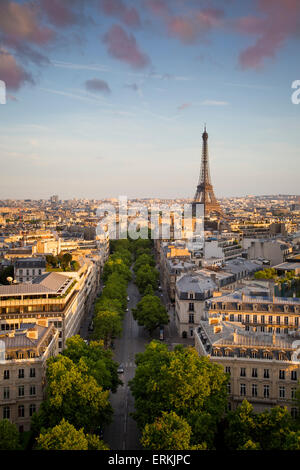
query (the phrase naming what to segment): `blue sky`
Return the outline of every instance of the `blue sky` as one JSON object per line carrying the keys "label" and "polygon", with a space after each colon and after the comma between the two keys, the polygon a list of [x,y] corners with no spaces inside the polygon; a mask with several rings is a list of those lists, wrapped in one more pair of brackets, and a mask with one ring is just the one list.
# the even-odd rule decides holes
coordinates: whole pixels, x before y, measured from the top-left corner
{"label": "blue sky", "polygon": [[1,198],[45,198],[57,193],[62,198],[82,197],[91,198],[116,197],[123,194],[129,197],[192,197],[198,180],[201,156],[201,135],[205,121],[208,129],[211,175],[217,196],[282,193],[299,195],[299,139],[300,107],[291,103],[292,82],[300,78],[298,60],[300,7],[294,0],[269,0],[237,1],[149,0],[134,2],[123,0],[75,1],[41,0],[13,2],[4,0],[0,7],[0,78],[7,83],[7,105],[0,105],[0,126]]}

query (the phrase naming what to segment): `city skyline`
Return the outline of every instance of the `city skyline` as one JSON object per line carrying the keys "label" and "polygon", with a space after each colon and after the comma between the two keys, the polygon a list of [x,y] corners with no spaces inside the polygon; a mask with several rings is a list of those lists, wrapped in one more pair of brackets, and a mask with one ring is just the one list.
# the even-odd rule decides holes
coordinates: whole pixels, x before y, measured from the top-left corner
{"label": "city skyline", "polygon": [[0,6],[0,79],[7,84],[7,104],[0,106],[0,160],[2,168],[0,199],[46,199],[52,194],[59,194],[61,199],[83,198],[102,199],[126,194],[130,198],[192,198],[197,184],[201,159],[201,137],[205,121],[209,135],[209,152],[211,175],[216,197],[276,194],[299,194],[298,122],[300,107],[291,103],[292,82],[299,78],[297,64],[297,23],[300,13],[300,6],[296,1],[264,0],[239,2],[209,1],[176,1],[150,0],[137,3],[124,0],[64,2],[63,7],[58,1],[38,0],[32,2],[4,0]]}

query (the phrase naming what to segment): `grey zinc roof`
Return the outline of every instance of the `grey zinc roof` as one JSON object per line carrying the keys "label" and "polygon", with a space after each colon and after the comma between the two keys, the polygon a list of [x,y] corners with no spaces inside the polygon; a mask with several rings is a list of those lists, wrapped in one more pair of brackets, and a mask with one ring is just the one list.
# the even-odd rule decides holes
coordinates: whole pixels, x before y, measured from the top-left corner
{"label": "grey zinc roof", "polygon": [[192,291],[198,293],[202,293],[208,290],[217,288],[217,285],[211,279],[206,276],[204,276],[193,274],[186,274],[181,277],[177,282],[178,289],[182,292],[187,292]]}
{"label": "grey zinc roof", "polygon": [[45,268],[46,266],[46,262],[44,259],[38,258],[25,258],[23,259],[17,259],[15,262],[15,266],[17,269],[22,268]]}
{"label": "grey zinc roof", "polygon": [[[270,347],[284,349],[292,348],[292,344],[296,339],[285,334],[285,336],[275,335],[263,333],[247,331],[236,323],[232,322],[221,321],[219,326],[222,326],[222,330],[216,334],[214,331],[214,325],[209,325],[209,321],[200,321],[200,325],[205,332],[211,344],[216,346],[221,345],[227,346],[233,345],[237,347],[242,346],[254,347],[257,346]],[[236,333],[236,336],[234,340],[234,333]]]}
{"label": "grey zinc roof", "polygon": [[46,273],[39,276],[34,279],[31,284],[17,284],[2,286],[0,286],[0,295],[7,296],[15,296],[25,294],[45,294],[49,293],[56,294],[61,289],[63,290],[59,293],[62,293],[68,285],[72,279],[65,276],[61,274],[54,272]]}
{"label": "grey zinc roof", "polygon": [[[7,334],[8,335],[0,335],[0,339],[5,343],[5,350],[25,347],[36,347],[39,342],[44,335],[47,331],[48,327],[44,327],[36,324],[23,324],[21,329],[15,331],[15,335],[11,337]],[[38,331],[38,338],[36,339],[32,338],[28,338],[26,334],[29,329],[34,329]]]}

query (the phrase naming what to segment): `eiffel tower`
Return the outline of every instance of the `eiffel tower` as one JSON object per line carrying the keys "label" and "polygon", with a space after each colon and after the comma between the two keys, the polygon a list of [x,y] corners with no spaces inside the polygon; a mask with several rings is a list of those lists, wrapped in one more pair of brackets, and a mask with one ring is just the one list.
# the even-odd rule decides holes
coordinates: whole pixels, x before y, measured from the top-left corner
{"label": "eiffel tower", "polygon": [[203,142],[202,153],[202,157],[200,175],[198,184],[194,199],[194,203],[199,203],[204,204],[204,213],[205,217],[206,217],[213,213],[223,216],[222,210],[214,194],[213,185],[212,187],[209,168],[208,147],[207,140],[208,142],[208,134],[206,130],[206,124],[204,131],[202,135]]}

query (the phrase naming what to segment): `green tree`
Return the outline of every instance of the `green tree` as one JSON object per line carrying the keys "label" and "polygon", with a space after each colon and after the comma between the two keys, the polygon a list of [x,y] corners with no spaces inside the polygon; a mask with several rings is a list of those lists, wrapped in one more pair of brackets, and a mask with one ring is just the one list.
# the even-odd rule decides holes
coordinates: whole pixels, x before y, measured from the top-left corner
{"label": "green tree", "polygon": [[102,296],[96,301],[95,306],[95,314],[100,311],[112,311],[117,312],[121,317],[124,313],[124,311],[122,307],[122,302],[116,299],[112,299],[104,296]]}
{"label": "green tree", "polygon": [[104,342],[104,347],[107,348],[111,345],[111,341],[115,338],[121,336],[122,332],[122,323],[121,318],[118,313],[110,311],[99,311],[96,315],[93,320],[94,324],[94,331],[93,335],[96,340],[102,339]]}
{"label": "green tree", "polygon": [[58,356],[49,358],[47,362],[47,370],[46,375],[47,379],[46,398],[42,404],[38,414],[33,420],[33,429],[35,433],[42,428],[54,427],[64,418],[71,424],[77,428],[84,428],[85,432],[93,432],[101,426],[109,423],[111,419],[112,409],[108,399],[109,395],[109,391],[104,391],[97,383],[94,377],[88,375],[88,368],[85,364],[81,363],[77,366],[72,360],[67,357],[59,354]]}
{"label": "green tree", "polygon": [[8,419],[2,419],[4,420],[0,420],[0,450],[20,450],[19,437],[19,433],[17,429],[16,425],[12,424]]}
{"label": "green tree", "polygon": [[294,433],[296,424],[287,410],[288,409],[277,406],[265,411],[261,413],[254,413],[252,405],[244,399],[242,404],[234,411],[228,413],[227,418],[227,428],[225,431],[225,442],[229,450],[247,450],[251,448],[265,450],[282,450],[290,447],[297,446],[297,440],[298,436]]}
{"label": "green tree", "polygon": [[97,435],[85,434],[83,429],[78,430],[71,424],[64,419],[63,418],[58,425],[50,429],[43,431],[36,440],[36,449],[39,450],[108,450],[108,446],[103,443]]}
{"label": "green tree", "polygon": [[206,441],[209,448],[214,443],[211,434],[207,435],[207,428],[196,427],[198,417],[203,413],[210,418],[210,427],[216,432],[217,425],[224,413],[227,400],[227,393],[226,386],[228,379],[221,366],[211,362],[205,357],[200,357],[194,348],[185,348],[178,346],[173,351],[169,351],[166,345],[154,340],[147,347],[144,353],[138,354],[136,358],[137,366],[135,376],[130,383],[130,387],[135,400],[135,412],[134,416],[141,428],[159,418],[164,411],[168,412],[173,411],[188,422],[192,429],[191,445],[195,445]]}
{"label": "green tree", "polygon": [[159,272],[154,268],[148,265],[144,265],[146,266],[141,266],[136,273],[135,282],[138,287],[138,288],[142,295],[149,284],[150,284],[154,290],[157,288],[158,281],[159,277]]}
{"label": "green tree", "polygon": [[[144,448],[151,450],[195,450],[195,446],[190,443],[192,431],[191,427],[185,419],[178,416],[175,412],[171,411],[172,412],[163,412],[161,417],[157,418],[152,424],[146,424],[142,434],[141,443]],[[205,449],[207,445],[203,444],[201,446],[197,446],[197,448]]]}
{"label": "green tree", "polygon": [[157,327],[161,325],[166,325],[169,321],[169,317],[167,312],[165,308],[158,297],[152,294],[146,294],[140,301],[135,309],[132,309],[133,316],[140,326],[144,326],[149,332],[150,335]]}
{"label": "green tree", "polygon": [[228,426],[225,432],[225,442],[227,449],[234,450],[242,448],[248,441],[252,441],[252,436],[254,436],[254,432],[256,424],[255,421],[255,415],[253,410],[253,406],[246,400],[243,400],[242,404],[234,411],[228,413],[227,418]]}
{"label": "green tree", "polygon": [[136,272],[142,267],[147,265],[151,267],[153,267],[155,266],[155,262],[153,256],[146,254],[142,254],[137,258],[135,263],[134,266],[134,272]]}
{"label": "green tree", "polygon": [[105,390],[111,390],[114,394],[116,391],[118,386],[122,384],[117,373],[118,364],[112,359],[112,353],[110,349],[106,350],[100,341],[92,341],[87,345],[79,335],[77,335],[67,339],[65,348],[62,354],[70,359],[84,371],[87,367],[88,374],[95,378],[97,384]]}
{"label": "green tree", "polygon": [[103,278],[104,282],[106,282],[110,275],[114,273],[116,273],[126,281],[130,281],[132,277],[131,271],[130,270],[125,262],[120,258],[114,258],[110,257],[110,259],[105,263],[103,271]]}

